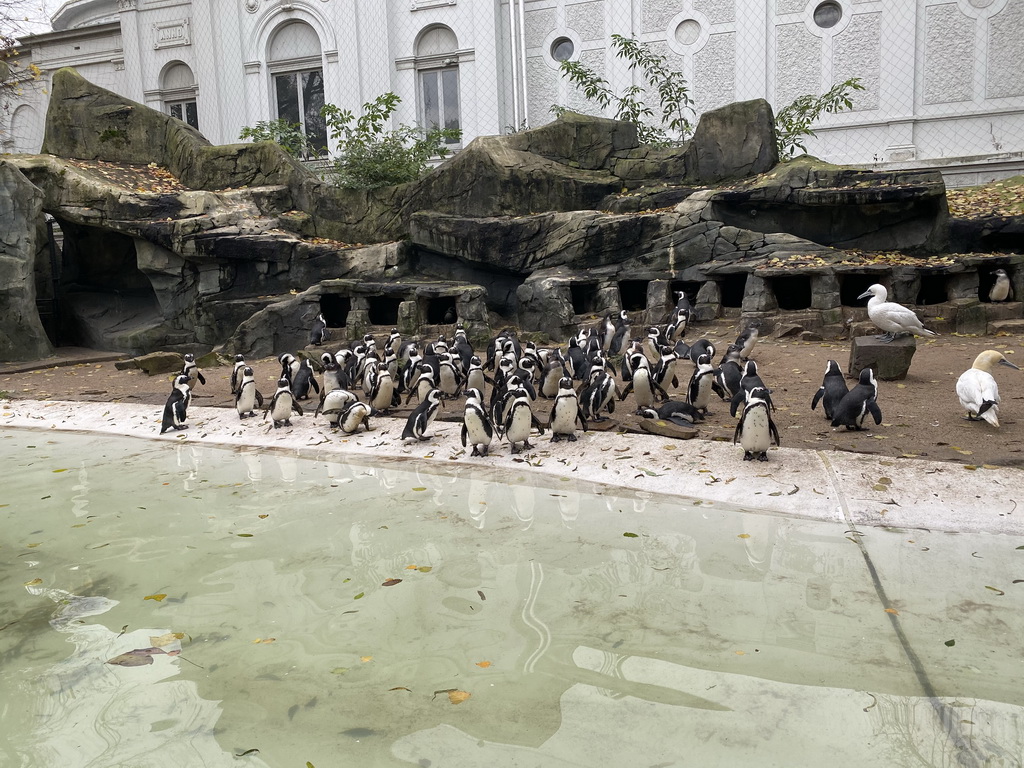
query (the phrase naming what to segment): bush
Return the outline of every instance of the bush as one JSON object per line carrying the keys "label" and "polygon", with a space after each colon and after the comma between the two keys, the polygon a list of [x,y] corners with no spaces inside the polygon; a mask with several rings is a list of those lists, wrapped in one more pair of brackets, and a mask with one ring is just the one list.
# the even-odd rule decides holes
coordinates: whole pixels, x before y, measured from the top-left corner
{"label": "bush", "polygon": [[775,122],[778,151],[780,158],[792,158],[798,149],[806,154],[806,148],[800,139],[806,136],[817,136],[810,126],[824,113],[833,114],[852,108],[852,91],[865,89],[860,83],[860,78],[855,77],[835,85],[822,96],[805,95],[799,97],[790,104],[782,108],[775,116]]}
{"label": "bush", "polygon": [[357,118],[351,110],[343,110],[332,104],[325,105],[322,110],[332,139],[338,140],[338,155],[334,162],[336,177],[333,181],[343,187],[368,189],[399,184],[419,179],[428,168],[430,159],[447,157],[450,151],[445,145],[447,140],[461,139],[461,130],[436,128],[426,131],[416,126],[402,125],[394,129],[385,129],[385,124],[402,100],[396,94],[388,92],[363,105],[362,114]]}
{"label": "bush", "polygon": [[275,120],[257,122],[255,127],[244,126],[239,135],[239,140],[264,141],[271,141],[277,143],[290,155],[296,158],[306,157],[312,149],[300,123],[292,123],[282,118]]}

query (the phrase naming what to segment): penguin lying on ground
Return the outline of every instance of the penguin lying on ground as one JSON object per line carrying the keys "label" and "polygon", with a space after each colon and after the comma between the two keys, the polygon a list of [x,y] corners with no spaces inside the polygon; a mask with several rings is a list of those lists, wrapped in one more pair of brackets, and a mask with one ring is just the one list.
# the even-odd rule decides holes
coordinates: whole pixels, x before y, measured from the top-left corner
{"label": "penguin lying on ground", "polygon": [[190,402],[191,394],[189,387],[190,381],[188,376],[183,373],[176,377],[172,390],[166,402],[163,412],[160,435],[170,429],[178,430],[187,429],[189,425],[185,424],[187,417],[187,409]]}
{"label": "penguin lying on ground", "polygon": [[812,410],[816,409],[818,402],[822,401],[825,417],[830,420],[833,418],[833,413],[838,405],[849,391],[844,374],[835,360],[828,360],[822,384],[814,396],[811,405]]}
{"label": "penguin lying on ground", "polygon": [[760,461],[768,461],[767,452],[773,438],[776,446],[780,445],[779,434],[776,426],[771,417],[767,390],[760,386],[747,391],[744,409],[734,433],[733,443],[739,441],[744,450],[744,462],[756,458]]}
{"label": "penguin lying on ground", "polygon": [[663,404],[656,409],[652,408],[645,409],[641,414],[644,418],[666,420],[682,426],[691,426],[700,421],[704,421],[704,416],[691,404],[683,402],[670,401]]}
{"label": "penguin lying on ground", "polygon": [[290,419],[292,412],[303,415],[302,408],[293,396],[288,379],[282,377],[278,382],[278,387],[268,407],[264,412],[264,419],[270,414],[275,429],[285,426],[291,426]]}
{"label": "penguin lying on ground", "polygon": [[997,383],[991,373],[993,366],[997,364],[1020,370],[1017,366],[1006,359],[1003,354],[995,350],[985,350],[978,355],[971,368],[961,374],[956,384],[956,392],[960,402],[967,412],[966,418],[973,421],[983,419],[995,427],[999,427],[998,412],[999,396]]}
{"label": "penguin lying on ground", "polygon": [[881,330],[887,332],[877,337],[881,341],[890,342],[900,335],[912,334],[918,336],[938,336],[938,334],[923,327],[922,322],[913,311],[897,303],[886,301],[887,293],[885,287],[879,284],[874,284],[857,298],[870,297],[867,306],[869,319]]}
{"label": "penguin lying on ground", "polygon": [[836,406],[831,423],[832,427],[844,426],[849,430],[863,430],[863,423],[868,413],[872,416],[876,425],[881,424],[882,415],[876,401],[877,397],[877,384],[873,371],[869,368],[865,368],[860,372],[859,383],[850,390]]}
{"label": "penguin lying on ground", "polygon": [[257,405],[262,408],[264,400],[256,386],[253,369],[246,365],[242,371],[241,380],[237,389],[235,404],[240,419],[255,417],[255,409]]}

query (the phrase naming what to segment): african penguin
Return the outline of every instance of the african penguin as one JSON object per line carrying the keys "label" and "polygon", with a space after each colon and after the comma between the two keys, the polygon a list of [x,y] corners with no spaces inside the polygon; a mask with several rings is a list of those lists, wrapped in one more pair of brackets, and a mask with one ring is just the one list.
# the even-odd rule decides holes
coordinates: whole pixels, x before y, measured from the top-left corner
{"label": "african penguin", "polygon": [[319,313],[314,319],[310,333],[310,345],[321,346],[327,340],[327,325],[322,313]]}
{"label": "african penguin", "polygon": [[441,401],[441,393],[437,388],[432,388],[424,396],[419,404],[412,412],[408,418],[402,434],[402,440],[413,439],[422,441],[430,439],[432,436],[425,434],[435,417]]}
{"label": "african penguin", "polygon": [[[541,434],[545,433],[544,428],[533,413],[530,399],[524,389],[514,390],[514,398],[505,417],[503,430],[504,436],[510,443],[512,454],[518,454],[522,449],[534,448],[529,439],[531,428],[536,426]],[[517,448],[517,443],[522,443],[522,448]]]}
{"label": "african penguin", "polygon": [[830,420],[833,418],[833,413],[838,405],[849,391],[845,377],[838,363],[834,360],[828,360],[822,384],[814,396],[811,406],[814,411],[819,401],[822,402],[825,417]]}
{"label": "african penguin", "polygon": [[385,414],[392,408],[400,404],[401,399],[397,392],[394,380],[387,368],[379,368],[367,398],[369,404],[376,413]]}
{"label": "african penguin", "polygon": [[243,370],[247,367],[242,354],[236,354],[230,379],[231,391],[232,394],[237,394],[241,385],[242,381]]}
{"label": "african penguin", "polygon": [[367,431],[371,430],[369,419],[370,415],[375,415],[375,411],[369,404],[361,402],[357,400],[349,405],[339,416],[337,424],[341,431],[347,434],[353,434],[358,432],[361,426]]}
{"label": "african penguin", "polygon": [[463,447],[472,446],[471,456],[486,456],[495,431],[482,403],[483,397],[481,389],[469,388],[464,391],[467,398],[465,407],[461,437]]}
{"label": "african penguin", "polygon": [[180,374],[189,377],[189,388],[191,389],[194,380],[198,379],[200,384],[205,385],[206,381],[198,366],[192,353],[188,353],[184,355],[183,369]]}
{"label": "african penguin", "polygon": [[767,451],[773,439],[776,446],[780,445],[778,430],[770,415],[767,389],[755,387],[746,393],[746,399],[744,409],[735,429],[733,443],[739,441],[744,450],[744,462],[756,458],[760,461],[768,461]]}
{"label": "african penguin", "polygon": [[264,412],[264,419],[270,414],[275,429],[284,426],[291,426],[290,418],[293,411],[302,417],[303,413],[300,405],[295,399],[291,391],[289,382],[287,378],[282,377],[278,382],[278,388],[270,402],[269,406]]}
{"label": "african penguin", "polygon": [[338,428],[341,415],[352,404],[358,400],[354,393],[342,388],[338,388],[328,391],[324,390],[319,404],[315,412],[314,417],[322,414],[327,417],[329,423],[332,428]]}
{"label": "african penguin", "polygon": [[708,407],[712,394],[712,387],[714,380],[714,372],[709,355],[703,354],[698,357],[696,365],[687,388],[687,402],[704,415],[709,415]]}
{"label": "african penguin", "polygon": [[641,414],[644,418],[668,420],[683,426],[691,426],[697,422],[701,421],[705,418],[698,410],[688,403],[673,401],[669,401],[656,408],[646,408]]}
{"label": "african penguin", "polygon": [[236,395],[235,405],[240,419],[255,417],[255,407],[263,407],[263,398],[256,386],[253,369],[246,365],[242,372],[241,380]]}
{"label": "african penguin", "polygon": [[559,383],[559,388],[549,420],[549,427],[552,433],[551,442],[558,442],[564,437],[574,443],[577,439],[575,434],[577,422],[583,431],[587,431],[586,419],[581,408],[578,396],[574,389],[572,380],[564,376]]}
{"label": "african penguin", "polygon": [[740,350],[740,357],[744,362],[751,357],[754,348],[759,338],[760,328],[762,324],[761,319],[756,319],[749,322],[742,332],[737,337],[735,344]]}
{"label": "african penguin", "polygon": [[659,396],[664,400],[668,400],[668,395],[665,391],[654,379],[647,359],[642,355],[635,355],[632,378],[620,394],[620,401],[624,400],[629,393],[633,391],[637,407],[636,413],[640,413],[643,409],[651,406]]}
{"label": "african penguin", "polygon": [[1011,282],[1006,271],[1000,268],[993,272],[994,282],[989,291],[988,297],[991,302],[1001,302],[1006,301],[1010,298],[1011,292]]}
{"label": "african penguin", "polygon": [[864,368],[860,373],[858,383],[842,399],[835,408],[830,426],[835,427],[844,426],[849,430],[861,430],[868,413],[872,416],[876,425],[881,424],[882,415],[876,401],[877,397],[877,384],[873,371],[869,368]]}
{"label": "african penguin", "polygon": [[189,388],[190,380],[188,376],[183,373],[176,376],[173,387],[164,407],[160,435],[171,429],[178,430],[187,429],[188,425],[184,423],[187,418],[187,409],[190,403],[191,393]]}
{"label": "african penguin", "polygon": [[740,387],[733,395],[730,405],[730,415],[735,417],[740,405],[745,402],[746,393],[755,388],[760,388],[764,390],[763,397],[771,410],[775,410],[770,394],[771,390],[767,387],[758,374],[756,362],[750,359],[745,366],[739,383]]}
{"label": "african penguin", "polygon": [[294,374],[292,378],[291,389],[296,400],[305,400],[310,398],[309,391],[311,386],[319,396],[321,390],[316,380],[310,359],[303,359],[300,363],[298,369]]}

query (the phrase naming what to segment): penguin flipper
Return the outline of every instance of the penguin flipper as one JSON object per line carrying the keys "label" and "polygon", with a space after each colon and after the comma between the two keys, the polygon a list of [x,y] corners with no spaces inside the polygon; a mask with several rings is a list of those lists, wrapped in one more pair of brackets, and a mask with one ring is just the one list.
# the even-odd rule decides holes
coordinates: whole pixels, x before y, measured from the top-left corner
{"label": "penguin flipper", "polygon": [[295,400],[293,398],[292,407],[293,411],[297,413],[299,416],[303,416],[304,414],[300,404]]}
{"label": "penguin flipper", "polygon": [[465,423],[463,423],[461,431],[461,442],[464,448],[467,446],[468,429]]}
{"label": "penguin flipper", "polygon": [[620,396],[620,401],[625,399],[632,390],[633,388],[633,383],[631,380],[624,389]]}
{"label": "penguin flipper", "polygon": [[264,399],[262,395],[259,390],[255,390],[255,401],[258,406],[263,407]]}
{"label": "penguin flipper", "polygon": [[818,403],[821,400],[825,393],[825,388],[823,384],[817,392],[812,400],[811,407],[812,410],[815,410]]}
{"label": "penguin flipper", "polygon": [[779,433],[775,424],[773,420],[769,417],[769,426],[770,434],[774,439],[776,446],[781,446]]}
{"label": "penguin flipper", "polygon": [[882,421],[882,415],[879,407],[876,401],[872,399],[866,405],[867,410],[872,416],[876,425],[880,425]]}
{"label": "penguin flipper", "polygon": [[206,385],[206,382],[205,378],[201,372],[197,371],[197,377],[199,381],[202,385]]}
{"label": "penguin flipper", "polygon": [[316,380],[315,376],[311,376],[310,382],[312,387],[317,394],[321,394],[321,389],[319,385]]}
{"label": "penguin flipper", "polygon": [[652,388],[656,393],[660,393],[663,401],[668,401],[670,398],[666,390],[659,384],[655,381],[651,380]]}
{"label": "penguin flipper", "polygon": [[587,426],[585,415],[582,408],[577,407],[577,419],[581,426],[582,431],[588,431]]}
{"label": "penguin flipper", "polygon": [[744,399],[744,393],[742,389],[739,389],[733,396],[730,403],[730,416],[735,417],[739,406]]}
{"label": "penguin flipper", "polygon": [[734,433],[732,444],[736,444],[741,435],[742,432],[743,420],[742,416],[737,423]]}
{"label": "penguin flipper", "polygon": [[543,435],[545,432],[545,428],[543,424],[537,419],[536,415],[531,412],[531,420],[533,425],[538,429],[540,434]]}

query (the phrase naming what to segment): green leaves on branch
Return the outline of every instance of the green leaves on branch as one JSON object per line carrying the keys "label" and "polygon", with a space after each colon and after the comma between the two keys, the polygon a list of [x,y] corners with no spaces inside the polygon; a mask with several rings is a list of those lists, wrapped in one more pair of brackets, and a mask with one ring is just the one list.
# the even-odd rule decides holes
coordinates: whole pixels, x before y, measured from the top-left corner
{"label": "green leaves on branch", "polygon": [[342,187],[367,189],[399,184],[416,180],[428,169],[430,159],[447,157],[450,151],[445,145],[461,138],[461,130],[434,128],[425,132],[421,127],[402,124],[397,128],[389,130],[385,127],[401,100],[396,94],[388,92],[363,105],[362,114],[357,118],[351,110],[343,110],[332,104],[325,105],[321,112],[325,119],[332,139],[338,140],[338,155],[334,162],[337,184]]}
{"label": "green leaves on branch", "polygon": [[279,144],[291,157],[300,158],[308,154],[312,150],[300,123],[292,123],[285,119],[282,118],[270,121],[261,121],[256,123],[255,127],[244,126],[239,135],[239,140],[250,140],[255,142],[270,141]]}
{"label": "green leaves on branch", "polygon": [[824,114],[833,114],[853,108],[852,96],[854,91],[865,90],[858,77],[854,77],[833,86],[829,91],[819,96],[807,95],[801,96],[780,110],[775,117],[777,144],[780,158],[793,157],[798,149],[806,154],[806,148],[802,142],[803,137],[817,135],[810,126]]}
{"label": "green leaves on branch", "polygon": [[[387,129],[391,117],[402,100],[396,94],[388,92],[363,105],[360,116],[332,104],[326,104],[321,111],[332,139],[338,141],[332,181],[342,187],[366,189],[394,185],[416,180],[425,173],[432,159],[446,157],[451,153],[446,144],[461,140],[461,130],[433,128],[427,132],[417,126],[401,125],[393,129]],[[307,157],[312,149],[300,124],[279,120],[257,122],[255,127],[243,127],[239,139],[258,141],[274,141],[295,158]]]}
{"label": "green leaves on branch", "polygon": [[[686,82],[682,75],[667,66],[664,58],[652,52],[645,43],[616,34],[611,36],[612,46],[618,57],[627,60],[631,70],[640,69],[645,85],[631,85],[620,95],[615,95],[607,81],[579,61],[561,61],[560,68],[562,75],[580,89],[586,99],[594,102],[603,109],[614,106],[616,119],[632,122],[637,126],[639,139],[642,144],[671,145],[687,138],[693,131],[691,119],[695,112]],[[660,115],[644,102],[645,89],[657,94],[660,107]],[[556,105],[551,108],[555,114],[560,114],[567,109]]]}

